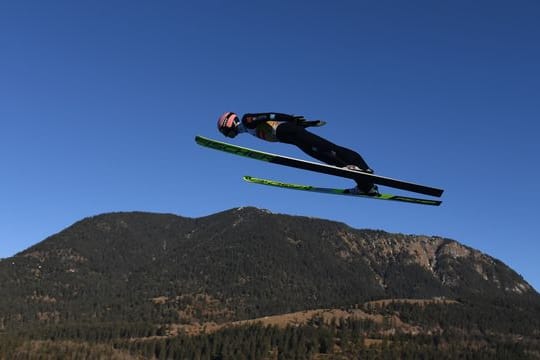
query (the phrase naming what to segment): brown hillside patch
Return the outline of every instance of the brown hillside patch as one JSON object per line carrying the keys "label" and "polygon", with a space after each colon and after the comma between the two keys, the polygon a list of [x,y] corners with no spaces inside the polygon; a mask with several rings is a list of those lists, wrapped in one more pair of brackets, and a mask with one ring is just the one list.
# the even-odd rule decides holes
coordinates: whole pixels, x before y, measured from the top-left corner
{"label": "brown hillside patch", "polygon": [[365,338],[364,340],[364,344],[366,347],[375,346],[381,346],[384,340],[380,339]]}
{"label": "brown hillside patch", "polygon": [[[189,335],[196,335],[212,333],[227,327],[244,326],[258,324],[265,326],[276,326],[280,328],[284,328],[288,326],[303,326],[308,324],[311,320],[316,319],[325,323],[329,324],[334,321],[349,319],[362,320],[370,320],[378,324],[382,324],[385,322],[390,326],[389,330],[385,331],[386,336],[399,332],[411,334],[419,334],[422,330],[417,326],[411,325],[402,321],[398,315],[384,316],[380,314],[370,314],[361,309],[351,309],[347,310],[339,309],[314,309],[291,313],[269,316],[246,320],[230,322],[219,324],[212,322],[184,324],[173,324],[169,325],[168,336],[175,336],[181,333]],[[363,306],[376,306],[383,307],[395,302],[409,303],[422,305],[431,304],[445,304],[458,303],[454,300],[444,299],[387,299],[364,303]]]}

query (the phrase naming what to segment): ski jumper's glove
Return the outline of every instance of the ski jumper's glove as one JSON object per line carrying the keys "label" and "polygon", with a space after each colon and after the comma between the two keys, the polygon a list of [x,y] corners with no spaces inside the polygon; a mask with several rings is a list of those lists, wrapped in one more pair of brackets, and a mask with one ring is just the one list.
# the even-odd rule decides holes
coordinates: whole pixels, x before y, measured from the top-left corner
{"label": "ski jumper's glove", "polygon": [[298,125],[303,127],[322,126],[326,124],[326,122],[322,120],[308,120],[306,119],[302,116],[293,116],[294,120],[294,122]]}

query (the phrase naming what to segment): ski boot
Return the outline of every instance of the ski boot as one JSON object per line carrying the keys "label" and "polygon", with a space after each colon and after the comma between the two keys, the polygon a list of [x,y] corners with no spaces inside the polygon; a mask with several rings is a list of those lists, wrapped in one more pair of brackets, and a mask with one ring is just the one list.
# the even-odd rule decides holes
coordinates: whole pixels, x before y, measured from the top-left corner
{"label": "ski boot", "polygon": [[347,193],[354,195],[359,195],[374,196],[379,196],[380,194],[378,190],[378,186],[374,184],[367,184],[363,185],[357,185],[356,187],[346,190],[346,194]]}

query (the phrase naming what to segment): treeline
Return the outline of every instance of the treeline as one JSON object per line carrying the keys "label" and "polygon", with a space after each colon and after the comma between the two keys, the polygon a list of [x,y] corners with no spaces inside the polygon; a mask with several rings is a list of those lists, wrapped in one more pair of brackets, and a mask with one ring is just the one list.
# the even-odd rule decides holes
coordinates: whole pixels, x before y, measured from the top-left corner
{"label": "treeline", "polygon": [[370,320],[337,319],[328,324],[316,318],[304,326],[290,326],[283,328],[272,326],[253,325],[227,328],[214,333],[195,336],[183,334],[174,337],[162,336],[163,329],[148,325],[134,323],[132,327],[127,324],[110,325],[99,327],[81,326],[36,329],[26,333],[10,334],[0,334],[0,359],[36,359],[40,358],[57,359],[71,358],[90,359],[108,358],[113,359],[310,359],[319,354],[327,354],[329,358],[394,359],[420,358],[425,359],[533,359],[540,353],[540,349],[535,345],[489,335],[471,338],[462,332],[453,330],[434,335],[412,335],[397,332],[390,336],[391,322],[376,323]]}
{"label": "treeline", "polygon": [[[175,338],[115,344],[116,348],[127,349],[131,352],[148,358],[165,359],[238,359],[242,360],[261,359],[312,359],[317,355],[323,354],[335,359],[399,359],[415,358],[432,359],[455,359],[459,358],[480,359],[513,359],[528,358],[525,348],[516,343],[506,342],[499,342],[494,346],[488,343],[477,343],[473,345],[465,342],[454,342],[450,339],[439,339],[428,336],[399,335],[384,337],[376,334],[381,328],[366,320],[346,320],[330,326],[315,327],[311,326],[291,327],[284,328],[254,326],[227,329],[214,334],[194,337],[179,336]],[[366,332],[368,328],[377,330],[372,333]]]}

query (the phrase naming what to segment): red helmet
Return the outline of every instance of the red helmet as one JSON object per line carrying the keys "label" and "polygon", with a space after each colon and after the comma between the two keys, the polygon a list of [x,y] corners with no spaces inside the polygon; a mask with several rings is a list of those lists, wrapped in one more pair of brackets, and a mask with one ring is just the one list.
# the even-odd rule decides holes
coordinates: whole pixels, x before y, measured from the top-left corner
{"label": "red helmet", "polygon": [[231,138],[235,137],[238,133],[238,129],[237,129],[240,124],[240,120],[236,113],[230,112],[224,112],[219,118],[217,124],[219,131],[226,136]]}

